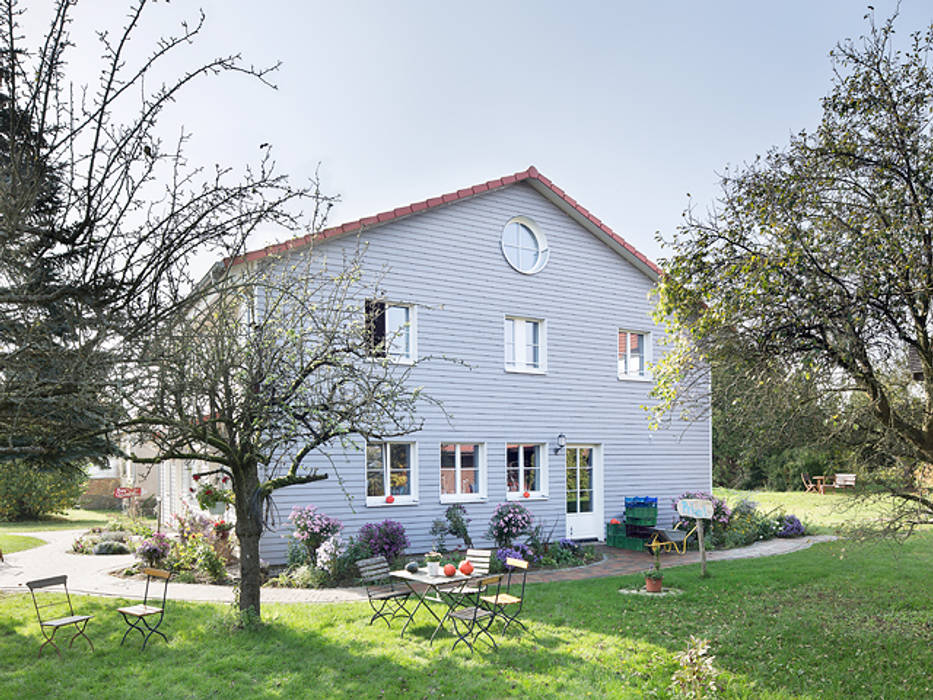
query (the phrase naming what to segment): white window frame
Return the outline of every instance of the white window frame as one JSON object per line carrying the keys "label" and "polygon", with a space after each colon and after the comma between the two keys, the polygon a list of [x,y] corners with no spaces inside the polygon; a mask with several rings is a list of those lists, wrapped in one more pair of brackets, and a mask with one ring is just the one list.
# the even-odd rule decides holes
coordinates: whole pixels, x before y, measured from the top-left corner
{"label": "white window frame", "polygon": [[[549,250],[546,238],[538,225],[531,218],[524,216],[515,216],[505,223],[500,234],[500,250],[510,267],[522,274],[531,275],[538,273],[547,265],[549,258]],[[533,236],[538,247],[538,257],[535,265],[527,269],[523,269],[509,258],[504,240],[505,231],[513,224],[517,224],[526,228]]]}
{"label": "white window frame", "polygon": [[385,359],[391,362],[399,364],[413,364],[417,359],[417,306],[410,303],[398,302],[385,299],[371,299],[367,302],[382,304],[384,308],[383,317],[383,323],[387,325],[389,308],[405,308],[408,313],[407,329],[408,341],[408,353],[394,353],[390,352],[392,344],[388,334],[388,327],[384,324],[383,333],[383,338],[386,346],[384,355],[373,354],[369,357],[378,360]]}
{"label": "white window frame", "polygon": [[[402,505],[414,505],[418,503],[418,486],[419,480],[417,443],[405,441],[386,441],[379,441],[367,442],[364,447],[363,456],[364,491],[367,507],[392,507]],[[399,444],[408,445],[410,462],[409,469],[411,484],[410,493],[406,495],[393,495],[393,503],[386,502],[386,498],[392,493],[390,488],[380,496],[370,496],[368,492],[368,447],[376,445],[381,445],[383,449],[382,459],[383,463],[383,483],[385,488],[390,482],[390,473],[389,446]]]}
{"label": "white window frame", "polygon": [[[503,334],[504,366],[506,372],[534,374],[547,374],[547,325],[545,319],[513,315],[505,315],[503,323]],[[508,339],[510,323],[514,323],[513,341],[512,345],[513,351],[521,347],[524,354],[527,345],[528,324],[535,323],[538,327],[538,366],[528,365],[527,356],[523,356],[520,360],[517,351],[514,358],[510,356]]]}
{"label": "white window frame", "polygon": [[[648,367],[649,364],[652,360],[652,340],[650,332],[642,330],[635,330],[623,328],[619,328],[616,333],[615,338],[615,343],[617,363],[617,376],[620,381],[633,381],[648,382],[652,380]],[[636,374],[624,373],[622,369],[622,361],[618,353],[619,337],[619,333],[626,333],[640,335],[642,338],[643,352],[642,357],[642,368],[643,374]],[[626,343],[626,364],[631,367],[631,353],[629,349],[630,343]]]}
{"label": "white window frame", "polygon": [[[506,484],[506,501],[523,501],[546,500],[548,496],[549,473],[548,466],[549,447],[548,443],[532,440],[510,440],[505,443],[504,451]],[[524,489],[516,491],[510,491],[508,481],[508,447],[514,444],[519,445],[522,449],[529,446],[538,448],[540,488],[534,491],[529,491],[529,497],[524,497]],[[519,463],[519,485],[524,484],[524,471],[522,455],[520,452]]]}
{"label": "white window frame", "polygon": [[[442,441],[438,446],[439,466],[439,499],[441,503],[452,503],[481,502],[487,499],[487,448],[486,443],[480,441],[458,440]],[[475,457],[475,463],[477,474],[477,483],[478,491],[474,493],[459,493],[461,482],[460,476],[461,470],[460,447],[465,445],[476,446],[479,452]],[[453,445],[457,447],[455,454],[455,481],[458,493],[452,494],[444,494],[442,487],[440,460],[441,450],[446,445]]]}

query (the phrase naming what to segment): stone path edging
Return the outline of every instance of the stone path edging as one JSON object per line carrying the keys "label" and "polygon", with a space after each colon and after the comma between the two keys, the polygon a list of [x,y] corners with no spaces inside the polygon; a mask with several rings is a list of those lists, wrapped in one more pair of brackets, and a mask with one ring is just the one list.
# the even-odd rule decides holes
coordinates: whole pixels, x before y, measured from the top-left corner
{"label": "stone path edging", "polygon": [[[22,533],[47,541],[45,545],[21,552],[5,555],[5,563],[0,563],[0,591],[26,592],[25,581],[66,573],[70,592],[75,593],[126,598],[142,598],[144,583],[136,579],[126,579],[110,575],[112,571],[128,567],[135,559],[134,555],[89,556],[70,553],[71,544],[84,530],[55,531]],[[590,565],[569,569],[534,571],[528,575],[528,582],[569,581],[637,573],[650,567],[653,561],[650,554],[600,546],[603,559]],[[365,590],[360,588],[312,589],[262,588],[262,603],[326,603],[366,601]],[[836,540],[835,536],[821,535],[790,539],[775,539],[736,549],[709,552],[707,557],[710,562],[725,560],[779,555],[808,548],[816,543]],[[233,603],[233,587],[198,584],[169,583],[168,597],[173,600]],[[666,568],[699,562],[699,552],[689,552],[684,555],[664,555],[662,566]]]}

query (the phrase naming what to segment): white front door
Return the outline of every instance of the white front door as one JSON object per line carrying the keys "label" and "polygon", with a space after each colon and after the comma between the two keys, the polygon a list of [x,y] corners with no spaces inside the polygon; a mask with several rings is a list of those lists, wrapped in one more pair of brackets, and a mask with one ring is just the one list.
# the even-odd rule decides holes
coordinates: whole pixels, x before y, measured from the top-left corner
{"label": "white front door", "polygon": [[598,448],[594,445],[567,445],[565,462],[566,480],[566,523],[567,537],[574,539],[602,538],[601,497],[600,485],[601,481]]}

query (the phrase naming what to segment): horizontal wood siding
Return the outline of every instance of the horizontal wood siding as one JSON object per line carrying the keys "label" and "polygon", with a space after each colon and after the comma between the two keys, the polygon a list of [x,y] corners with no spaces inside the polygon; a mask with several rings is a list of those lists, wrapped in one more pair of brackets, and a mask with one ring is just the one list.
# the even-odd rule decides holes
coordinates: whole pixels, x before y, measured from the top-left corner
{"label": "horizontal wood siding", "polygon": [[[455,357],[466,366],[436,359],[417,369],[413,381],[442,401],[451,422],[435,407],[424,407],[425,429],[410,438],[417,446],[419,504],[366,507],[363,451],[335,451],[307,463],[331,474],[327,481],[277,491],[278,529],[262,538],[262,557],[276,564],[286,559],[287,516],[293,506],[312,504],[344,522],[346,535],[355,535],[362,524],[390,519],[403,522],[415,552],[429,550],[431,521],[444,516],[447,505],[440,503],[439,450],[441,442],[485,442],[488,459],[487,501],[466,504],[472,537],[479,547],[491,544],[485,533],[493,508],[506,500],[505,447],[511,440],[548,443],[548,500],[522,501],[557,538],[564,536],[564,454],[554,455],[557,436],[565,433],[568,442],[602,445],[604,469],[604,520],[621,511],[625,495],[658,496],[662,523],[672,519],[671,499],[684,490],[707,490],[711,487],[709,423],[686,425],[680,422],[653,434],[647,427],[650,383],[617,379],[617,329],[650,332],[656,360],[663,331],[651,321],[648,294],[653,282],[526,184],[519,184],[364,232],[366,269],[374,276],[384,268],[383,288],[390,300],[417,304],[417,347],[420,356]],[[504,371],[504,318],[507,314],[542,319],[546,321],[547,373],[541,376]],[[505,222],[519,214],[532,218],[546,235],[551,258],[543,271],[529,277],[513,270],[504,260],[498,242]],[[323,242],[315,252],[335,260],[358,243],[354,236]]]}

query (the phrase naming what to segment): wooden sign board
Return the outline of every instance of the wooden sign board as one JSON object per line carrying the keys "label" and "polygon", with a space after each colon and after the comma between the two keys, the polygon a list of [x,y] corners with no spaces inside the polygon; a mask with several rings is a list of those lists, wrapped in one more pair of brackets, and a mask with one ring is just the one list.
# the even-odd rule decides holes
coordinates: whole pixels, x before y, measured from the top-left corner
{"label": "wooden sign board", "polygon": [[142,487],[115,487],[113,494],[115,498],[127,498],[135,496],[142,496]]}
{"label": "wooden sign board", "polygon": [[713,516],[713,504],[711,501],[702,499],[683,499],[678,502],[677,507],[678,514],[682,516],[697,519],[711,519]]}

